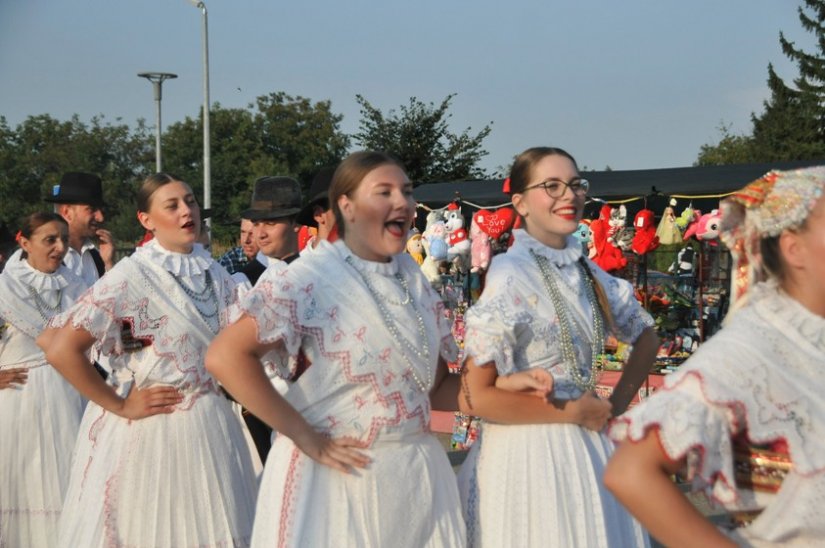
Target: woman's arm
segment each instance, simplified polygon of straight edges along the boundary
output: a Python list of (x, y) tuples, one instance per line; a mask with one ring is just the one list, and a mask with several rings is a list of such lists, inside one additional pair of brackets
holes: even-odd
[(319, 433), (274, 389), (261, 364), (261, 357), (284, 343), (261, 344), (257, 338), (257, 325), (251, 317), (244, 315), (237, 322), (222, 330), (214, 340), (207, 351), (205, 364), (207, 369), (239, 403), (279, 433), (288, 437), (309, 457), (321, 463), (344, 472), (349, 472), (349, 466), (365, 467), (370, 460), (358, 450), (359, 444), (356, 440), (342, 439), (331, 440)]
[(598, 399), (593, 393), (588, 392), (576, 400), (555, 401), (537, 397), (527, 392), (513, 392), (496, 387), (497, 373), (493, 362), (478, 366), (472, 357), (466, 360), (461, 376), (461, 390), (459, 396), (459, 408), (463, 413), (476, 416), (499, 423), (508, 424), (563, 423), (578, 424), (592, 430), (602, 430), (610, 416), (611, 404), (607, 401)]
[(162, 386), (140, 389), (133, 386), (125, 399), (118, 396), (114, 389), (103, 381), (88, 358), (86, 354), (95, 341), (94, 337), (85, 329), (76, 329), (68, 324), (62, 328), (45, 330), (38, 338), (36, 342), (45, 351), (46, 359), (62, 375), (85, 397), (109, 411), (128, 419), (138, 419), (162, 413), (170, 413), (174, 411), (174, 406), (182, 400), (180, 393), (174, 387)]
[(660, 342), (653, 327), (648, 327), (642, 332), (634, 343), (632, 350), (619, 381), (610, 397), (610, 401), (613, 406), (613, 416), (622, 415), (646, 379), (653, 365)]
[(604, 477), (604, 484), (616, 497), (640, 522), (655, 537), (664, 545), (676, 547), (682, 546), (731, 547), (736, 545), (707, 520), (681, 492), (669, 477), (684, 465), (684, 459), (678, 462), (669, 460), (661, 448), (657, 430), (650, 430), (639, 443), (625, 442), (620, 445), (608, 463)]

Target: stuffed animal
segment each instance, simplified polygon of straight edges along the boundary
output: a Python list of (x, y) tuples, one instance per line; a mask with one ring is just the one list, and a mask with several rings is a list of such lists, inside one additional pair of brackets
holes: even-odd
[(620, 249), (608, 241), (609, 222), (612, 208), (605, 204), (601, 209), (599, 218), (591, 222), (591, 228), (596, 254), (593, 261), (603, 269), (608, 272), (618, 270), (625, 267), (627, 262)]
[(595, 246), (594, 246), (590, 219), (582, 219), (579, 223), (577, 230), (573, 235), (581, 244), (583, 253), (588, 256), (588, 258), (593, 259), (596, 254)]
[(676, 218), (676, 224), (680, 231), (684, 232), (687, 228), (694, 220), (695, 212), (691, 204), (683, 210), (679, 217)]
[(689, 244), (682, 248), (679, 252), (674, 263), (669, 268), (667, 271), (675, 275), (683, 276), (692, 274), (694, 270), (695, 252), (692, 245)]
[(507, 207), (494, 210), (479, 210), (473, 217), (473, 221), (478, 225), (480, 230), (489, 236), (493, 254), (505, 250), (511, 234), (517, 220), (517, 216), (514, 209)]
[(631, 247), (634, 252), (639, 255), (644, 255), (653, 250), (659, 246), (659, 239), (653, 227), (655, 216), (654, 211), (647, 209), (643, 209), (636, 214), (634, 218), (634, 225), (635, 231)]
[(700, 240), (709, 241), (711, 245), (718, 245), (717, 241), (719, 234), (719, 226), (721, 219), (721, 215), (718, 209), (714, 209), (709, 213), (702, 215), (696, 223), (690, 226), (685, 233), (684, 238), (686, 240), (693, 236)]
[(479, 210), (473, 217), (471, 221), (470, 232), (469, 231), (471, 246), (471, 272), (477, 272), (486, 270), (488, 268), (492, 251), (490, 241), (490, 237), (480, 227), (477, 221), (480, 214), (483, 218), (483, 210)]
[(675, 207), (677, 203), (675, 199), (671, 199), (668, 206), (665, 208), (658, 226), (656, 230), (656, 234), (661, 244), (668, 245), (679, 243), (682, 241), (681, 233), (676, 224)]
[(422, 242), (422, 238), (420, 233), (414, 232), (407, 241), (406, 250), (411, 256), (420, 266), (424, 261), (424, 246)]

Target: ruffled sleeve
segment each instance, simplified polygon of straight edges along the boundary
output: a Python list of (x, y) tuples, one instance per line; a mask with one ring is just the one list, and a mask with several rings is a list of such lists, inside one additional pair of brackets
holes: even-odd
[(709, 489), (712, 496), (724, 504), (734, 503), (738, 496), (734, 480), (732, 436), (737, 425), (742, 423), (742, 417), (735, 406), (710, 403), (705, 396), (703, 384), (709, 381), (694, 369), (670, 378), (666, 392), (660, 392), (642, 404), (635, 407), (617, 419), (612, 425), (609, 432), (610, 437), (618, 442), (627, 440), (635, 442), (644, 438), (649, 431), (656, 431), (663, 451), (669, 459), (675, 461), (686, 459), (688, 478), (696, 489)]
[(518, 332), (526, 327), (531, 319), (520, 312), (524, 305), (523, 299), (512, 290), (513, 282), (512, 275), (507, 273), (505, 269), (491, 269), (488, 276), (484, 293), (479, 301), (468, 310), (465, 316), (464, 358), (472, 357), (477, 365), (494, 362), (499, 374), (508, 374), (516, 370), (516, 354), (519, 348), (518, 341)]
[(295, 374), (297, 364), (296, 359), (302, 343), (303, 329), (299, 318), (304, 317), (307, 300), (312, 300), (311, 291), (306, 291), (290, 280), (286, 270), (266, 272), (262, 275), (255, 287), (244, 296), (240, 303), (238, 316), (244, 314), (253, 319), (256, 325), (258, 341), (263, 344), (280, 343), (276, 348), (265, 355), (262, 360), (269, 375), (289, 379)]
[(612, 276), (604, 271), (591, 261), (587, 261), (591, 270), (604, 289), (614, 318), (615, 331), (614, 335), (620, 340), (627, 343), (634, 343), (645, 329), (654, 325), (654, 320), (644, 309), (635, 297), (635, 293), (633, 287), (628, 281)]
[(88, 332), (94, 337), (96, 349), (103, 355), (120, 355), (124, 350), (121, 336), (123, 311), (127, 305), (128, 295), (128, 284), (118, 270), (112, 270), (79, 297), (72, 307), (51, 319), (48, 326), (54, 328), (60, 328), (70, 323), (74, 329), (83, 329)]

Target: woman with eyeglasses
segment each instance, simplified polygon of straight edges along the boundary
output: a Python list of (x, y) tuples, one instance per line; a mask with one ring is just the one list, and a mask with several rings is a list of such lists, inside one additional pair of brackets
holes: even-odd
[[(631, 284), (608, 275), (583, 255), (578, 241), (572, 236), (582, 215), (590, 183), (581, 178), (574, 158), (559, 148), (539, 147), (525, 150), (514, 162), (509, 180), (513, 206), (522, 218), (524, 228), (515, 230), (513, 247), (493, 260), (482, 297), (466, 314), (465, 357), (459, 403), (462, 412), (484, 418), (481, 436), (472, 448), (458, 476), (470, 546), (647, 546), (648, 536), (604, 487), (600, 477), (614, 447), (603, 431), (610, 416), (622, 413), (643, 381), (653, 361), (658, 344), (652, 320), (635, 299)], [(599, 375), (598, 359), (608, 333), (635, 345), (623, 375), (610, 400), (600, 399), (594, 391)], [(549, 395), (530, 387), (519, 393), (517, 383), (528, 370), (552, 374), (553, 391)]]

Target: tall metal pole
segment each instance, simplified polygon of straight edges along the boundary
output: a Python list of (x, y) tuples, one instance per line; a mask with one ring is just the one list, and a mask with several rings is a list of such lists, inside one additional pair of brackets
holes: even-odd
[[(207, 8), (204, 2), (199, 0), (189, 0), (193, 5), (201, 10), (202, 14), (202, 47), (203, 69), (203, 87), (204, 101), (202, 110), (203, 120), (203, 152), (204, 186), (204, 202), (203, 207), (207, 209), (211, 208), (211, 148), (209, 114), (210, 110), (209, 83), (208, 42), (208, 19)], [(206, 223), (211, 233), (211, 218), (207, 218)]]
[(156, 172), (162, 172), (161, 131), (162, 125), (161, 120), (162, 85), (164, 80), (177, 78), (177, 74), (157, 72), (145, 72), (137, 74), (140, 77), (145, 78), (153, 84), (154, 98), (156, 105), (156, 126), (155, 130), (156, 138)]

